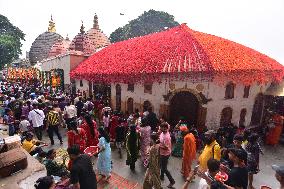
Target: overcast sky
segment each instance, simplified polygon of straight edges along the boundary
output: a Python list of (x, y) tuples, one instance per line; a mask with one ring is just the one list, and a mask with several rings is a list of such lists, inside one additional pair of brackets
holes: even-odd
[[(56, 26), (57, 32), (64, 37), (68, 34), (71, 40), (79, 31), (82, 19), (87, 30), (92, 27), (94, 13), (98, 14), (100, 28), (108, 35), (117, 28), (124, 25), (144, 12), (150, 9), (165, 11), (175, 16), (176, 21), (180, 23), (186, 23), (192, 29), (212, 34), (232, 40), (257, 50), (271, 57), (284, 64), (284, 0), (183, 0), (92, 0), (17, 0), (0, 0), (0, 13), (8, 17), (12, 23), (20, 28), (26, 35), (26, 40), (23, 44), (23, 52), (29, 51), (31, 45), (35, 38), (40, 34), (47, 31), (48, 22), (52, 13)], [(126, 14), (122, 17), (120, 13)]]

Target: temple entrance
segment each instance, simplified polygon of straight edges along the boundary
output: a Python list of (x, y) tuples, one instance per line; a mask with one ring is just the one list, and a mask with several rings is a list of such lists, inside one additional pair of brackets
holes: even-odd
[(257, 125), (261, 124), (262, 117), (263, 111), (264, 102), (264, 98), (263, 94), (258, 94), (256, 98), (255, 99), (255, 100), (252, 113), (251, 121), (251, 125)]
[(182, 116), (191, 125), (196, 125), (198, 120), (198, 116), (199, 108), (200, 105), (198, 100), (196, 96), (192, 93), (187, 91), (182, 91), (177, 93), (171, 98), (170, 103), (169, 121), (171, 125), (176, 125)]
[(128, 98), (127, 103), (127, 109), (128, 113), (132, 114), (134, 111), (134, 104), (133, 106), (134, 103), (133, 98)]
[(92, 89), (93, 93), (93, 97), (94, 95), (95, 99), (99, 99), (103, 100), (104, 104), (107, 104), (108, 106), (112, 103), (110, 102), (111, 98), (111, 87), (110, 85), (98, 84), (93, 83)]
[(221, 113), (220, 126), (220, 127), (224, 127), (227, 126), (231, 123), (232, 117), (232, 111), (233, 111), (231, 107), (227, 107), (223, 109)]
[(145, 102), (144, 100), (143, 107), (143, 112), (148, 111), (149, 107), (152, 107), (153, 108), (151, 104), (147, 99)]

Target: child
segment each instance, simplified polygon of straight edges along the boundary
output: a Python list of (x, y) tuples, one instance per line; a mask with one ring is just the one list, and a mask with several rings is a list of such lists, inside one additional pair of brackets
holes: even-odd
[(122, 154), (121, 150), (123, 143), (125, 139), (125, 127), (124, 120), (121, 118), (120, 117), (118, 121), (119, 125), (116, 127), (115, 131), (116, 135), (115, 140), (116, 138), (116, 146), (117, 146), (120, 158), (122, 158)]
[(9, 136), (13, 136), (15, 133), (14, 120), (15, 122), (14, 118), (13, 113), (11, 109), (6, 109), (5, 124), (7, 124), (9, 127)]
[(27, 120), (25, 115), (23, 115), (22, 114), (21, 119), (19, 126), (20, 132), (22, 136), (22, 138), (25, 138), (29, 130), (30, 124), (31, 123)]
[(39, 153), (43, 151), (41, 147), (46, 146), (46, 144), (44, 142), (38, 141), (34, 139), (33, 138), (33, 134), (31, 133), (27, 133), (26, 138), (23, 142), (22, 145), (23, 149), (25, 149), (29, 154), (33, 156), (34, 155), (37, 153)]

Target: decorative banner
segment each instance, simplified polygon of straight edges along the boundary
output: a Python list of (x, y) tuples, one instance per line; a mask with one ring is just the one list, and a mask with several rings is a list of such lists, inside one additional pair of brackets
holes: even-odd
[(7, 79), (11, 81), (21, 81), (32, 82), (36, 80), (40, 81), (40, 83), (44, 86), (50, 86), (50, 85), (54, 88), (62, 90), (64, 89), (64, 70), (60, 69), (54, 69), (50, 71), (41, 71), (35, 68), (8, 68)]
[(50, 75), (51, 73), (50, 77), (51, 85), (52, 87), (57, 89), (64, 90), (64, 70), (62, 69), (54, 69), (50, 71)]
[(8, 71), (7, 76), (8, 80), (27, 80), (40, 79), (40, 71), (38, 69), (34, 68), (8, 68)]

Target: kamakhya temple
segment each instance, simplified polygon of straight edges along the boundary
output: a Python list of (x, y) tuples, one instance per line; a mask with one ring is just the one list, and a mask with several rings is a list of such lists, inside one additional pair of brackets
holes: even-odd
[(75, 68), (78, 64), (97, 51), (109, 45), (110, 42), (107, 36), (100, 30), (98, 20), (98, 16), (95, 14), (92, 28), (85, 32), (85, 28), (82, 22), (79, 32), (71, 41), (68, 36), (64, 39), (61, 35), (56, 33), (55, 23), (52, 17), (49, 23), (48, 30), (38, 36), (32, 44), (29, 54), (29, 59), (32, 64), (38, 64), (42, 71), (51, 71), (57, 69), (63, 70), (64, 79), (64, 85), (66, 90), (72, 89), (71, 82), (69, 72)]
[(75, 69), (70, 72), (70, 77), (76, 80), (76, 89), (91, 95), (98, 84), (111, 85), (111, 106), (115, 109), (130, 113), (137, 109), (142, 111), (150, 105), (158, 116), (164, 117), (172, 123), (176, 123), (182, 115), (192, 124), (199, 126), (205, 125), (209, 128), (215, 128), (230, 122), (236, 125), (250, 125), (252, 117), (260, 121), (259, 113), (262, 106), (261, 99), (263, 94), (273, 81), (281, 81), (283, 76), (283, 66), (273, 59), (252, 49), (220, 37), (192, 30), (185, 23), (181, 25), (164, 31), (115, 43), (110, 45), (95, 53), (78, 65)]

